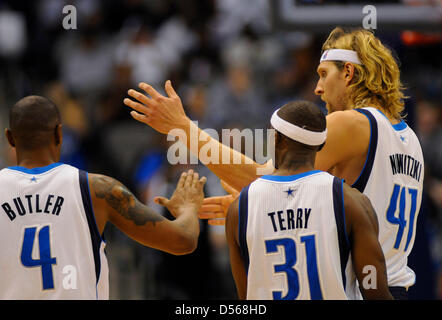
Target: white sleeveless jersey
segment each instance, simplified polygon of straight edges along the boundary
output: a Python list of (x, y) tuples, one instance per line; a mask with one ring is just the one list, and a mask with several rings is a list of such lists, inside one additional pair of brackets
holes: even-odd
[(55, 163), (45, 167), (30, 169), (19, 167), (4, 168), (0, 173), (0, 299), (108, 299), (108, 266), (104, 251), (104, 244), (97, 228), (93, 212), (88, 183), (87, 173), (71, 166), (60, 163)]
[(371, 128), (371, 135), (369, 148), (364, 168), (353, 186), (369, 198), (377, 214), (379, 225), (379, 241), (382, 247), (386, 262), (388, 281), (388, 286), (398, 286), (407, 288), (415, 283), (415, 274), (407, 265), (407, 259), (413, 247), (417, 220), (421, 204), (424, 174), (424, 162), (422, 150), (418, 139), (412, 129), (404, 122), (392, 125), (382, 112), (374, 108), (355, 109), (364, 114), (369, 120)]
[(343, 202), (343, 185), (342, 180), (322, 171), (311, 171), (305, 173), (289, 176), (264, 176), (258, 179), (242, 190), (239, 200), (239, 245), (247, 273), (247, 299), (316, 299), (352, 299), (356, 297), (356, 278), (352, 268), (349, 243), (345, 228), (345, 220)]

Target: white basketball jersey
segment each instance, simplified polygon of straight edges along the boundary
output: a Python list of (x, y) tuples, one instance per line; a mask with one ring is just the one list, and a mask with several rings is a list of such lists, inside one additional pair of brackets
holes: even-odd
[(289, 176), (264, 176), (258, 179), (242, 190), (239, 200), (239, 243), (247, 274), (247, 299), (347, 299), (356, 297), (356, 278), (351, 265), (350, 248), (345, 226), (342, 180), (322, 171), (311, 171), (305, 173)]
[(412, 129), (403, 121), (393, 126), (382, 112), (374, 108), (355, 109), (362, 113), (370, 120), (371, 134), (369, 149), (364, 167), (359, 177), (353, 186), (363, 193), (368, 196), (377, 214), (379, 225), (379, 241), (382, 247), (386, 262), (388, 281), (388, 286), (398, 286), (407, 288), (415, 283), (415, 274), (407, 265), (407, 259), (413, 247), (417, 220), (421, 204), (424, 174), (424, 162), (422, 150), (418, 139)]
[(0, 299), (108, 299), (108, 266), (104, 251), (104, 244), (97, 228), (93, 212), (88, 183), (87, 173), (71, 166), (59, 162), (45, 167), (30, 169), (22, 167), (11, 167), (0, 170)]

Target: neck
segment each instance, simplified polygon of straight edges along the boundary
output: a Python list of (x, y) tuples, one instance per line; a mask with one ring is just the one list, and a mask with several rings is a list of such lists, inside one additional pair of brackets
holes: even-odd
[(58, 162), (59, 157), (56, 157), (50, 150), (44, 149), (35, 150), (19, 151), (16, 152), (17, 158), (17, 165), (23, 167), (30, 169), (38, 167), (43, 167)]
[(313, 170), (314, 168), (315, 154), (309, 153), (284, 153), (278, 157), (277, 162), (277, 169), (272, 173), (275, 175), (293, 175)]

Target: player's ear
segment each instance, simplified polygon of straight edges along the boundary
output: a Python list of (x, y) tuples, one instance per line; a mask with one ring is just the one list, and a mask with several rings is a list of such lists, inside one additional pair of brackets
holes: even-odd
[(15, 147), (15, 142), (13, 137), (12, 134), (11, 130), (6, 128), (5, 130), (5, 134), (8, 142), (11, 147)]
[(62, 144), (63, 137), (62, 128), (62, 124), (57, 124), (54, 130), (55, 143), (57, 146)]
[(344, 78), (347, 86), (350, 84), (354, 76), (355, 68), (353, 64), (349, 62), (346, 62), (344, 65)]

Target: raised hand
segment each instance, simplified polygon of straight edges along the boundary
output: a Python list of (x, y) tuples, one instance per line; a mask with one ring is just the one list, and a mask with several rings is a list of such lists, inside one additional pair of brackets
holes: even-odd
[(132, 108), (131, 115), (137, 121), (147, 124), (160, 133), (167, 134), (172, 130), (178, 128), (184, 128), (189, 125), (190, 120), (185, 114), (181, 100), (173, 88), (170, 79), (165, 84), (165, 90), (167, 94), (167, 97), (162, 95), (149, 84), (142, 82), (139, 84), (139, 88), (145, 91), (147, 95), (131, 89), (127, 92), (129, 96), (137, 101), (128, 98), (124, 99), (124, 104)]
[(201, 207), (198, 215), (200, 219), (207, 219), (209, 225), (225, 225), (225, 220), (229, 206), (239, 195), (239, 192), (228, 184), (225, 181), (221, 180), (221, 184), (225, 190), (230, 194), (228, 195), (205, 198)]
[(206, 177), (199, 178), (198, 172), (193, 172), (193, 170), (189, 170), (188, 172), (183, 172), (179, 180), (176, 188), (171, 198), (169, 199), (162, 197), (155, 197), (154, 200), (156, 203), (166, 207), (171, 212), (174, 217), (176, 217), (188, 210), (197, 213), (201, 206), (204, 198), (203, 188), (206, 181)]

